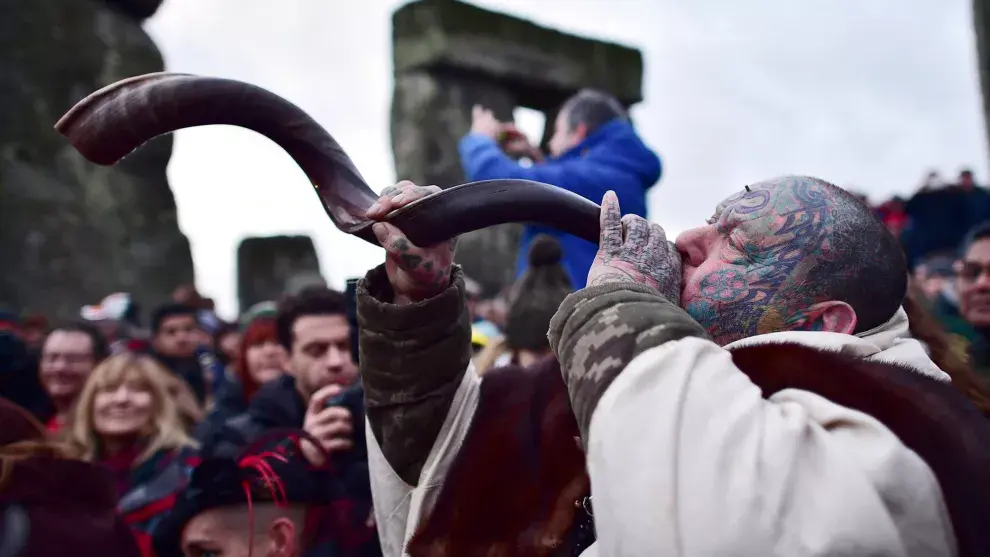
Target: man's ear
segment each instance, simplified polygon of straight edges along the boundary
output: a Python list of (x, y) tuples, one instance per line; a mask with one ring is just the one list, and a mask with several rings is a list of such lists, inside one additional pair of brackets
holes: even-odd
[(269, 524), (268, 531), (268, 557), (295, 557), (300, 554), (298, 546), (299, 535), (295, 523), (290, 519), (286, 517), (280, 517), (275, 519)]
[(800, 330), (832, 332), (853, 335), (858, 321), (854, 310), (849, 304), (839, 301), (829, 301), (814, 304), (804, 311), (802, 320), (796, 324), (795, 329)]
[(575, 144), (579, 143), (587, 138), (588, 132), (588, 128), (586, 124), (581, 122), (574, 126), (572, 133), (574, 140)]

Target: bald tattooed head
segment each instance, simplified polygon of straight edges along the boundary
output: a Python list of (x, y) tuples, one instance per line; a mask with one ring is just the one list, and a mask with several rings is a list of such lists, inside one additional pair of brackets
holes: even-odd
[(682, 234), (676, 243), (684, 259), (682, 306), (722, 345), (745, 337), (787, 330), (825, 330), (850, 334), (870, 330), (891, 318), (903, 300), (907, 285), (906, 261), (897, 242), (867, 206), (842, 189), (814, 177), (788, 176), (748, 186), (720, 203), (706, 225)]

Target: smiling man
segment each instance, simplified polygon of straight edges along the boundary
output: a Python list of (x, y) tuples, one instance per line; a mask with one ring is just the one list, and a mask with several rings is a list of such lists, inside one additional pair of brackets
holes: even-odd
[(43, 344), (39, 364), (39, 377), (42, 385), (52, 402), (55, 412), (47, 425), (49, 432), (57, 433), (65, 422), (86, 381), (96, 366), (109, 355), (109, 347), (105, 339), (97, 329), (88, 325), (81, 324), (57, 328), (50, 333)]

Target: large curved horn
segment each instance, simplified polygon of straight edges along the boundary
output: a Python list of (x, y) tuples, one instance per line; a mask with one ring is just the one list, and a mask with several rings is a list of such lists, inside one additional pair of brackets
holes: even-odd
[[(339, 229), (378, 245), (364, 212), (378, 199), (339, 144), (322, 127), (296, 105), (262, 88), (234, 80), (172, 73), (154, 73), (122, 80), (87, 96), (62, 117), (55, 126), (89, 161), (110, 166), (155, 136), (190, 127), (223, 124), (251, 129), (271, 139), (291, 156), (311, 181), (329, 217)], [(527, 222), (548, 225), (597, 243), (599, 206), (574, 194), (547, 184), (518, 180), (495, 180), (455, 186), (390, 214), (387, 220), (400, 228), (416, 245), (430, 245), (467, 232), (506, 222)]]
[(316, 122), (300, 108), (267, 90), (239, 81), (172, 73), (153, 73), (123, 80), (89, 95), (66, 113), (55, 126), (88, 159), (98, 164), (111, 165), (154, 137), (181, 129), (206, 125), (227, 124), (250, 129), (267, 137), (283, 148), (301, 168), (314, 186), (328, 215), (342, 231), (352, 233), (365, 224), (364, 213), (378, 197), (365, 181), (339, 144)]
[(600, 206), (569, 191), (544, 183), (525, 180), (499, 179), (467, 183), (446, 189), (437, 194), (422, 199), (390, 214), (387, 220), (403, 231), (415, 245), (426, 246), (472, 231), (510, 222), (533, 223), (548, 226), (598, 244), (600, 232), (599, 224)]

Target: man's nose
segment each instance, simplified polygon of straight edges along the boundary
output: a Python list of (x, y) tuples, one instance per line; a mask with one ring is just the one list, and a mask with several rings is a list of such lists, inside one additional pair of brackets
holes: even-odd
[(990, 290), (990, 269), (985, 268), (979, 275), (974, 283), (974, 287), (981, 290)]
[(349, 354), (335, 346), (331, 346), (327, 351), (326, 364), (329, 369), (338, 369), (343, 367), (349, 358)]
[(65, 358), (58, 357), (52, 359), (48, 364), (49, 369), (53, 371), (58, 372), (65, 371), (68, 367), (67, 363)]
[(689, 230), (684, 232), (678, 236), (674, 243), (681, 256), (683, 263), (690, 266), (695, 267), (701, 264), (705, 258), (704, 246), (708, 227)]

